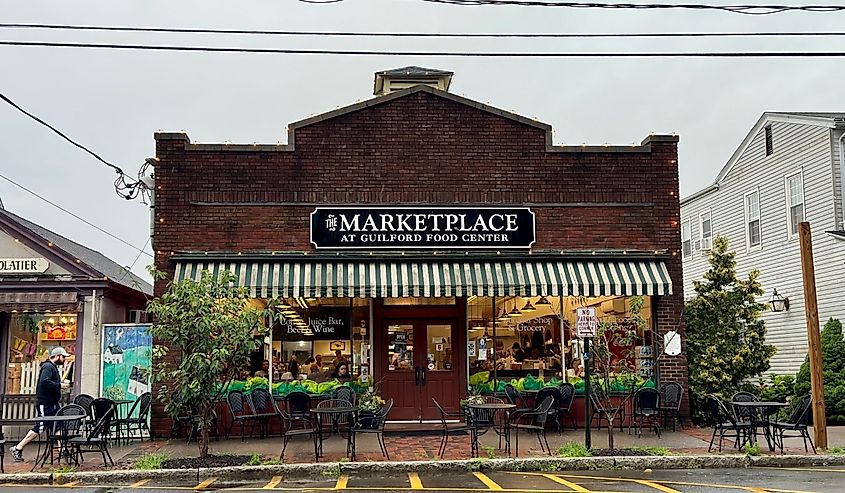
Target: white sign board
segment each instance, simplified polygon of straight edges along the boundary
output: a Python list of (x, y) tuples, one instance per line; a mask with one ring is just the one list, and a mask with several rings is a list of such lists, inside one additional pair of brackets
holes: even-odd
[(470, 357), (475, 357), (476, 355), (476, 341), (472, 340), (470, 340), (469, 342), (468, 340), (467, 351), (467, 356)]
[(44, 258), (0, 258), (0, 275), (5, 274), (17, 274), (40, 273), (45, 272), (49, 266), (49, 262)]
[(664, 351), (667, 355), (672, 356), (678, 356), (681, 352), (681, 336), (675, 331), (668, 331), (664, 336)]
[(596, 307), (588, 307), (586, 308), (577, 308), (576, 312), (577, 316), (576, 329), (576, 333), (578, 337), (594, 337), (596, 334), (598, 326), (598, 320), (596, 314)]

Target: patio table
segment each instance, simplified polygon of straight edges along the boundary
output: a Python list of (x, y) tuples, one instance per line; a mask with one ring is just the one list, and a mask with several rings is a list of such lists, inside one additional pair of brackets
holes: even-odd
[(752, 417), (752, 424), (753, 432), (750, 438), (752, 443), (756, 443), (757, 426), (763, 427), (766, 440), (770, 451), (774, 451), (774, 444), (772, 438), (771, 421), (770, 416), (780, 409), (788, 406), (787, 403), (772, 401), (739, 401), (729, 403), (733, 406), (744, 408), (750, 408), (754, 410), (760, 410), (761, 420), (755, 421), (756, 411)]
[(474, 415), (473, 411), (491, 411), (494, 413), (501, 411), (505, 411), (505, 428), (503, 431), (505, 439), (507, 453), (510, 455), (510, 412), (516, 408), (515, 404), (503, 403), (482, 403), (480, 404), (466, 404), (470, 411), (472, 421), (472, 425), (471, 442), (472, 440), (471, 451), (472, 454), (477, 454), (478, 451), (479, 421)]
[[(52, 464), (52, 448), (57, 439), (55, 435), (56, 423), (67, 423), (84, 419), (84, 415), (64, 415), (60, 416), (45, 416), (26, 419), (27, 421), (35, 423), (43, 423), (47, 437), (46, 444), (42, 455), (39, 443), (39, 450), (36, 455), (36, 459), (31, 470), (32, 473), (40, 462), (42, 467), (46, 464), (46, 459), (50, 456)], [(59, 454), (59, 459), (60, 463), (64, 452), (65, 444), (63, 444)], [(70, 465), (69, 454), (66, 458)]]
[(354, 416), (357, 411), (357, 408), (352, 406), (340, 406), (338, 407), (332, 407), (314, 408), (309, 410), (316, 415), (318, 440), (318, 456), (322, 457), (323, 445), (323, 417), (327, 416), (331, 418), (331, 422), (334, 423), (339, 416), (346, 415), (350, 416), (350, 422), (352, 422)]

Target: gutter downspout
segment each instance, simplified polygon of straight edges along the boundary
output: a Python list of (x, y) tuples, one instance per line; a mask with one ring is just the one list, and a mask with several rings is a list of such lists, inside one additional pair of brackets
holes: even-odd
[(842, 217), (840, 217), (839, 229), (845, 229), (845, 156), (845, 132), (844, 130), (838, 141), (839, 147), (840, 184), (840, 197), (842, 209)]

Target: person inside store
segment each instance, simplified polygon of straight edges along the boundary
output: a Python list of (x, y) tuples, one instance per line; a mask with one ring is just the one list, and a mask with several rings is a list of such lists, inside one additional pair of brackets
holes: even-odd
[(573, 376), (582, 377), (584, 376), (584, 368), (582, 362), (579, 358), (573, 358), (571, 365), (571, 369), (573, 374)]
[(342, 351), (338, 349), (339, 350), (335, 350), (335, 363), (336, 369), (341, 363), (345, 363), (345, 360), (342, 354)]
[[(60, 345), (51, 351), (49, 359), (41, 364), (36, 389), (36, 417), (53, 416), (59, 409), (62, 389), (68, 387), (70, 383), (63, 383), (58, 369), (58, 365), (64, 365), (66, 359), (70, 356)], [(45, 424), (37, 421), (34, 426), (18, 444), (10, 448), (11, 454), (17, 463), (23, 461), (23, 451), (26, 446), (43, 432)]]
[(322, 371), (323, 367), (322, 358), (322, 354), (318, 353), (314, 356), (315, 362), (318, 368), (318, 371)]
[(318, 367), (316, 363), (312, 363), (309, 367), (309, 372), (307, 376), (307, 380), (317, 381), (322, 380), (323, 376)]
[(263, 359), (261, 369), (256, 371), (253, 376), (260, 377), (268, 377), (269, 373), (270, 363), (268, 359)]
[(288, 372), (294, 377), (292, 378), (297, 378), (299, 374), (299, 364), (294, 354), (291, 355), (288, 366)]
[(518, 342), (514, 342), (511, 349), (511, 354), (515, 363), (523, 363), (526, 358), (525, 354)]
[(338, 379), (350, 379), (351, 377), (349, 370), (348, 364), (344, 361), (343, 361), (337, 365), (334, 372), (333, 371), (332, 377)]

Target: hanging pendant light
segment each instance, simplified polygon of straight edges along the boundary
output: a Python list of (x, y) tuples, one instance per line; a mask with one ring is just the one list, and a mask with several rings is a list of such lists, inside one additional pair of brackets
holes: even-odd
[(545, 296), (541, 296), (539, 300), (537, 301), (536, 306), (550, 306), (551, 304), (547, 299)]
[(512, 318), (516, 318), (522, 316), (522, 314), (519, 310), (516, 305), (516, 301), (514, 301), (514, 306), (512, 310), (508, 313), (508, 316)]
[(507, 312), (504, 308), (496, 320), (500, 322), (504, 322), (510, 319)]
[(536, 308), (531, 304), (530, 300), (528, 300), (525, 305), (522, 309), (521, 311), (526, 313), (530, 313), (536, 311)]

